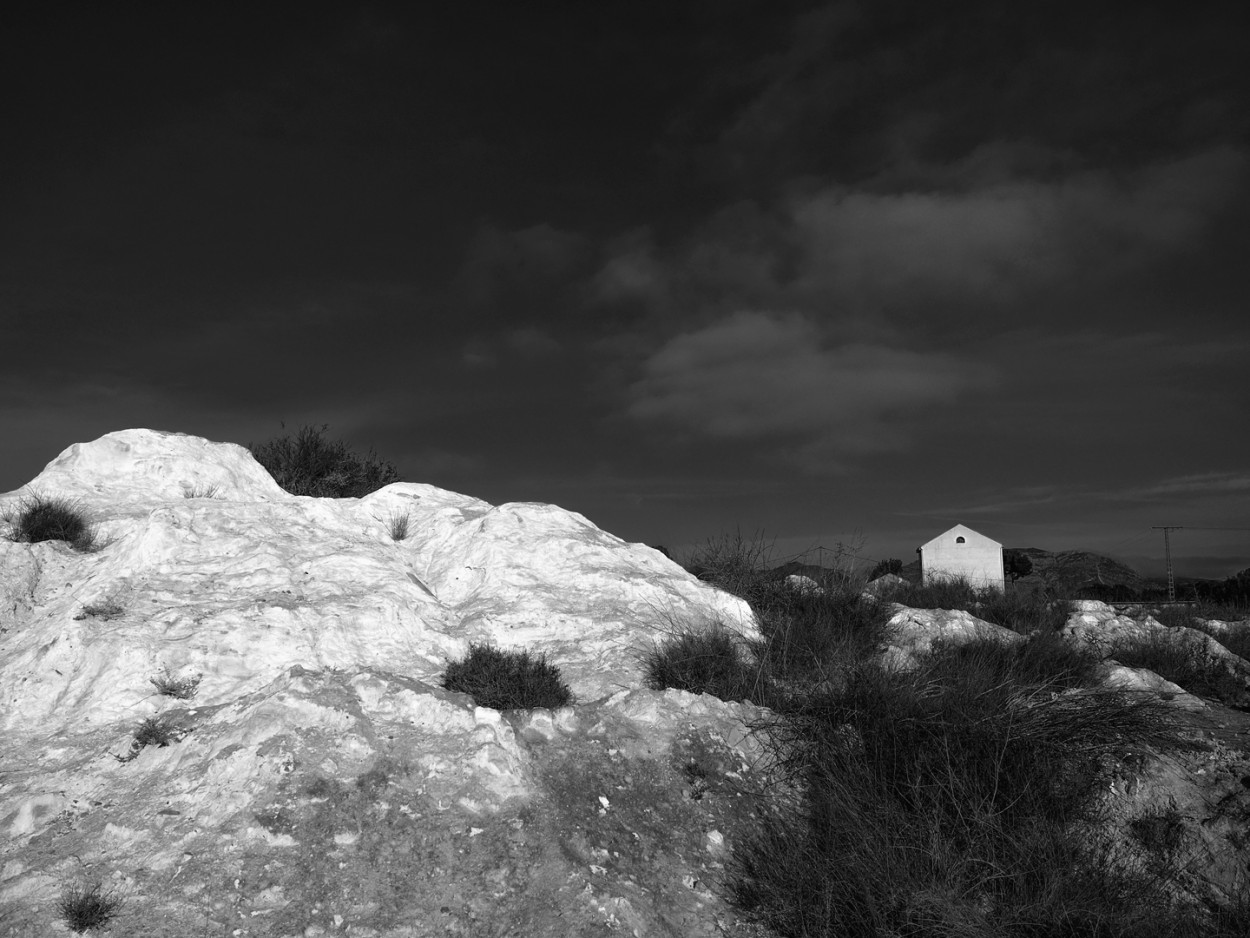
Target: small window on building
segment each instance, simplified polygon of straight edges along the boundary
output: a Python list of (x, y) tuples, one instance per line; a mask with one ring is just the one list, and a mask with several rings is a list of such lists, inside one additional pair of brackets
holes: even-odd
[(965, 538), (962, 536), (958, 536), (956, 539), (956, 543), (960, 544), (965, 543)]

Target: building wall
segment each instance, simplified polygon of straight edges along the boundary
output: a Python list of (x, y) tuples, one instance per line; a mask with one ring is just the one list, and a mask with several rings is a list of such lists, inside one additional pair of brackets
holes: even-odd
[(973, 586), (979, 588), (991, 587), (1003, 591), (1005, 582), (1001, 544), (962, 525), (958, 525), (920, 547), (923, 582), (927, 584), (937, 579), (963, 576)]

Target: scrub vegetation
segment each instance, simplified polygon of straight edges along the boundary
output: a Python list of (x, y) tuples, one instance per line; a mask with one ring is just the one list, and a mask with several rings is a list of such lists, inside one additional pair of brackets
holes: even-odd
[[(735, 849), (730, 869), (732, 894), (738, 905), (784, 936), (944, 936), (964, 938), (1095, 936), (1105, 938), (1244, 935), (1250, 919), (1250, 906), (1222, 910), (1180, 906), (1169, 900), (1168, 879), (1181, 874), (1174, 860), (1175, 825), (1167, 815), (1142, 820), (1133, 835), (1153, 850), (1151, 864), (1131, 864), (1097, 835), (1102, 793), (1144, 747), (1164, 751), (1188, 748), (1172, 710), (1160, 700), (1102, 687), (1094, 654), (1069, 645), (1058, 633), (1069, 607), (1048, 597), (980, 595), (959, 582), (909, 590), (875, 601), (861, 597), (860, 583), (846, 571), (822, 592), (793, 590), (756, 564), (765, 552), (745, 543), (737, 557), (726, 556), (723, 542), (689, 564), (693, 572), (749, 601), (764, 635), (740, 661), (735, 642), (682, 633), (657, 647), (645, 661), (652, 685), (680, 686), (737, 699), (744, 694), (776, 711), (758, 730), (775, 766), (794, 782), (800, 797), (779, 803)], [(988, 640), (959, 645), (936, 643), (911, 671), (885, 666), (877, 652), (885, 638), (891, 599), (922, 608), (963, 608), (1027, 636), (1012, 645)]]
[(249, 445), (252, 454), (281, 487), (292, 494), (304, 496), (343, 498), (360, 498), (402, 479), (393, 464), (382, 461), (371, 449), (364, 457), (352, 452), (344, 442), (325, 439), (328, 424), (320, 427), (304, 426), (295, 437), (283, 436), (258, 445)]
[(466, 658), (450, 662), (444, 673), (441, 686), (449, 690), (469, 694), (478, 706), (499, 710), (544, 708), (556, 709), (572, 703), (572, 692), (563, 681), (558, 668), (547, 661), (544, 655), (532, 656), (527, 651), (503, 651), (485, 643), (473, 643)]
[(1146, 668), (1196, 696), (1222, 702), (1234, 706), (1245, 703), (1247, 695), (1246, 682), (1220, 665), (1196, 654), (1194, 646), (1169, 631), (1159, 631), (1146, 636), (1117, 643), (1112, 650), (1112, 656), (1123, 665), (1134, 668)]
[(191, 699), (197, 691), (201, 680), (200, 676), (176, 678), (166, 672), (156, 677), (149, 679), (159, 694), (179, 699)]
[(82, 552), (91, 552), (99, 546), (80, 506), (70, 499), (34, 494), (23, 499), (6, 515), (5, 520), (10, 526), (9, 537), (16, 542), (36, 543), (48, 541), (59, 541), (67, 543), (75, 550)]
[(77, 885), (66, 888), (57, 906), (63, 921), (72, 931), (80, 933), (106, 925), (116, 914), (120, 908), (121, 902), (117, 896), (103, 889), (101, 884), (95, 883), (87, 886)]
[(889, 599), (913, 608), (928, 609), (965, 610), (983, 620), (1026, 634), (1039, 630), (1057, 631), (1063, 628), (1071, 613), (1071, 603), (1042, 590), (1022, 590), (1009, 588), (1005, 591), (974, 588), (965, 578), (940, 578), (928, 584), (911, 584), (899, 586), (888, 594)]

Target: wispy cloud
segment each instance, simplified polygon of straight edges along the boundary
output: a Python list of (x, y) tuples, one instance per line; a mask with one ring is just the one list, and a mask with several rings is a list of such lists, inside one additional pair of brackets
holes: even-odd
[(629, 390), (629, 414), (637, 419), (666, 421), (694, 434), (727, 439), (797, 438), (805, 447), (843, 454), (904, 448), (908, 439), (895, 418), (921, 409), (954, 402), (969, 389), (987, 384), (987, 373), (953, 357), (863, 345), (827, 346), (814, 322), (801, 314), (777, 315), (743, 311), (701, 329), (674, 337), (644, 362), (641, 377)]
[(1223, 496), (1240, 493), (1250, 494), (1250, 473), (1236, 472), (1210, 472), (1187, 475), (1163, 480), (1152, 484), (1130, 488), (1120, 493), (1107, 493), (1108, 497), (1130, 500), (1150, 500), (1183, 496)]

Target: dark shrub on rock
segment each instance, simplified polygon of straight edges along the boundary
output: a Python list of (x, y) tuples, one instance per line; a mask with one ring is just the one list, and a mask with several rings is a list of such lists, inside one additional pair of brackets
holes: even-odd
[(442, 685), (445, 689), (470, 694), (478, 706), (499, 710), (543, 708), (554, 709), (568, 705), (572, 700), (571, 691), (561, 678), (559, 669), (546, 661), (545, 656), (532, 656), (526, 651), (504, 652), (488, 644), (470, 644), (470, 650), (466, 658), (449, 664), (443, 676)]

